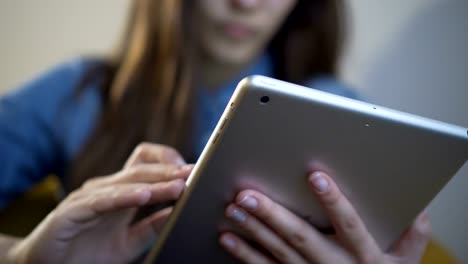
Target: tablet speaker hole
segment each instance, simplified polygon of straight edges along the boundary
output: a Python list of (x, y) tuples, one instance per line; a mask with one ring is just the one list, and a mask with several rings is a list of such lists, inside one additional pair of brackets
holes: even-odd
[(260, 98), (260, 102), (263, 104), (267, 104), (270, 100), (269, 96), (263, 96)]

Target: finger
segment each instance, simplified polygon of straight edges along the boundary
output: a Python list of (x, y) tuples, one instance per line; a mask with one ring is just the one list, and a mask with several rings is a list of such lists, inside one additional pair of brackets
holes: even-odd
[(176, 179), (187, 179), (191, 172), (194, 166), (193, 164), (184, 165), (164, 164), (140, 164), (129, 168), (125, 169), (120, 172), (113, 178), (112, 183), (152, 183), (159, 182), (168, 181)]
[(370, 234), (359, 216), (352, 205), (342, 193), (334, 182), (329, 176), (322, 172), (315, 172), (309, 176), (309, 183), (314, 193), (317, 197), (328, 215), (329, 216), (339, 238), (362, 262), (368, 263), (372, 263), (381, 258), (383, 254), (371, 235)]
[(123, 170), (112, 176), (95, 177), (86, 181), (81, 188), (86, 189), (93, 189), (123, 183), (152, 183), (172, 180), (180, 178), (183, 179), (187, 179), (193, 169), (194, 164), (179, 165), (169, 164), (138, 164)]
[(151, 197), (147, 204), (155, 204), (177, 200), (180, 196), (185, 187), (185, 181), (180, 179), (175, 179), (175, 180), (164, 182), (155, 183), (150, 185)]
[(123, 209), (139, 207), (144, 205), (157, 203), (176, 200), (180, 195), (185, 186), (184, 180), (174, 180), (169, 182), (163, 182), (152, 184), (124, 184), (101, 188), (85, 191), (83, 190), (80, 198), (74, 201), (71, 210), (69, 210), (70, 220), (77, 222), (83, 222), (90, 221), (102, 214)]
[(250, 245), (240, 238), (231, 233), (225, 233), (221, 235), (219, 242), (222, 246), (230, 253), (239, 260), (244, 263), (261, 264), (271, 264), (276, 262), (271, 260), (256, 250), (251, 247)]
[(250, 213), (261, 221), (269, 226), (278, 234), (305, 257), (309, 260), (322, 263), (330, 263), (334, 261), (330, 259), (330, 254), (325, 253), (337, 249), (314, 228), (309, 224), (282, 206), (276, 203), (266, 196), (258, 192), (251, 190), (241, 191), (236, 198), (236, 204), (245, 209)]
[(150, 244), (154, 242), (158, 234), (162, 228), (170, 214), (172, 213), (173, 209), (172, 207), (168, 207), (157, 212), (151, 215), (132, 226), (128, 233), (128, 237), (129, 247), (134, 248), (129, 252), (135, 252), (142, 253), (141, 251), (145, 250)]
[(409, 263), (419, 263), (424, 253), (429, 241), (431, 237), (431, 226), (428, 213), (425, 211), (418, 216), (415, 221), (405, 232), (396, 243), (394, 249), (389, 254), (395, 255), (404, 259)]
[(140, 143), (135, 149), (129, 158), (123, 168), (127, 168), (137, 164), (146, 163), (161, 163), (168, 164), (185, 165), (186, 163), (182, 156), (178, 151), (171, 147), (164, 145), (149, 143)]
[(58, 207), (58, 211), (69, 221), (82, 224), (86, 222), (92, 221), (98, 217), (100, 213), (108, 211), (141, 206), (147, 203), (151, 197), (151, 192), (145, 184), (129, 184), (124, 186), (115, 186), (112, 188), (108, 187), (95, 189), (91, 192), (86, 189), (82, 189), (71, 195)]
[(150, 216), (145, 219), (141, 220), (144, 222), (142, 222), (143, 224), (147, 223), (151, 224), (152, 229), (158, 234), (162, 229), (168, 218), (173, 211), (173, 207), (167, 207)]
[(229, 205), (226, 210), (226, 216), (232, 220), (245, 231), (250, 237), (261, 245), (273, 255), (278, 260), (282, 263), (306, 263), (303, 258), (282, 239), (269, 228), (255, 218), (249, 215), (245, 211), (234, 205)]

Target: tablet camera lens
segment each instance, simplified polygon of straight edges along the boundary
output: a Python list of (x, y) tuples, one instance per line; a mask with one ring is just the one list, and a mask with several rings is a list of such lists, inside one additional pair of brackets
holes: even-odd
[(269, 102), (270, 100), (271, 99), (267, 96), (264, 96), (260, 98), (260, 102), (263, 104), (265, 104)]

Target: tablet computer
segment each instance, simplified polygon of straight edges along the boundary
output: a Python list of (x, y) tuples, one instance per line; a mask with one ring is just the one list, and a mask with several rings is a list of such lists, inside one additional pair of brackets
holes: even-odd
[(147, 263), (231, 263), (238, 262), (217, 243), (221, 226), (225, 221), (225, 207), (242, 189), (254, 189), (260, 191), (305, 219), (320, 230), (327, 230), (331, 224), (307, 185), (307, 173), (311, 170), (323, 170), (331, 176), (353, 205), (380, 247), (385, 251), (396, 240), (466, 161), (468, 157), (468, 134), (465, 128), (389, 109), (261, 76), (250, 76), (240, 82), (191, 174), (187, 181), (187, 186), (146, 260)]

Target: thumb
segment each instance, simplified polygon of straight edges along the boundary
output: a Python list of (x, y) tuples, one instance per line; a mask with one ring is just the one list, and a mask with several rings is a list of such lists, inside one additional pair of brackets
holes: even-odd
[(128, 235), (128, 244), (130, 248), (130, 252), (133, 252), (135, 258), (137, 257), (146, 250), (148, 246), (156, 240), (157, 236), (166, 222), (173, 209), (172, 207), (168, 207), (157, 212), (145, 218), (134, 225), (130, 229)]
[(411, 263), (418, 263), (423, 255), (431, 237), (431, 225), (429, 219), (429, 215), (427, 211), (424, 211), (418, 216), (413, 224), (407, 229), (396, 243), (393, 250), (392, 250), (391, 254), (407, 260)]

